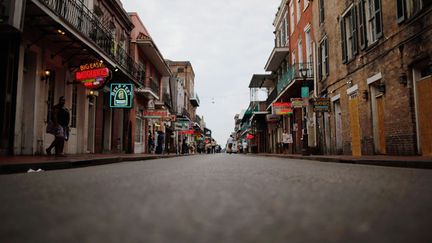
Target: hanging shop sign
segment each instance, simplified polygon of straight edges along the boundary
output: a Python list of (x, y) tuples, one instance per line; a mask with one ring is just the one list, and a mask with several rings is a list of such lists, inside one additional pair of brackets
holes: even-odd
[(291, 106), (293, 109), (298, 108), (302, 108), (303, 106), (303, 99), (301, 98), (291, 98)]
[(103, 63), (97, 62), (93, 63), (87, 64), (80, 66), (80, 71), (75, 72), (75, 78), (76, 80), (81, 82), (86, 88), (92, 89), (96, 89), (102, 87), (104, 84), (106, 79), (109, 75), (109, 69), (104, 66)]
[(280, 116), (279, 115), (271, 114), (267, 114), (266, 117), (266, 121), (269, 122), (276, 122), (280, 120)]
[(330, 98), (315, 98), (313, 101), (313, 111), (316, 112), (330, 112), (331, 103)]
[(302, 98), (306, 98), (309, 97), (309, 86), (302, 86), (301, 89), (301, 96)]
[(277, 102), (272, 105), (272, 114), (279, 115), (287, 115), (292, 114), (292, 112), (291, 103), (287, 102)]
[(177, 120), (174, 124), (174, 130), (179, 131), (184, 131), (191, 130), (192, 126), (191, 124), (193, 124), (187, 120)]
[(110, 107), (113, 108), (131, 108), (133, 103), (133, 86), (132, 84), (122, 83), (112, 83), (110, 87)]
[(193, 135), (195, 133), (194, 130), (186, 130), (184, 131), (179, 131), (179, 134), (188, 135)]
[(254, 139), (254, 135), (252, 134), (247, 134), (246, 137), (246, 139), (250, 140)]
[(169, 118), (168, 113), (166, 110), (145, 110), (143, 113), (143, 117), (146, 118), (160, 119), (163, 118)]

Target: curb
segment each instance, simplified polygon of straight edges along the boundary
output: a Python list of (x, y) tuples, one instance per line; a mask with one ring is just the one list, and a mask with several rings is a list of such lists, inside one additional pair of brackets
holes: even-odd
[(110, 164), (117, 163), (129, 162), (170, 158), (185, 156), (186, 155), (163, 155), (159, 156), (125, 157), (119, 156), (104, 158), (78, 159), (71, 159), (67, 160), (67, 157), (65, 160), (56, 162), (42, 162), (23, 164), (8, 164), (0, 165), (0, 174), (4, 174), (25, 173), (30, 169), (41, 169), (45, 171), (54, 170), (59, 170), (77, 168)]
[(339, 163), (351, 164), (366, 165), (380, 166), (391, 167), (410, 168), (423, 169), (432, 169), (432, 161), (414, 161), (392, 160), (366, 159), (349, 159), (339, 158), (327, 157), (305, 156), (301, 157), (297, 156), (284, 155), (272, 154), (254, 154), (250, 155), (248, 156), (265, 157), (271, 157), (291, 159), (306, 160), (322, 162)]

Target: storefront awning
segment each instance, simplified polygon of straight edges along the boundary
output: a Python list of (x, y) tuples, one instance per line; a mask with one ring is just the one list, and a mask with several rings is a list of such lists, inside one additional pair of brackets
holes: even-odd
[(265, 66), (265, 71), (277, 71), (277, 70), (284, 59), (285, 59), (289, 52), (289, 48), (287, 47), (277, 47), (275, 48), (274, 48)]

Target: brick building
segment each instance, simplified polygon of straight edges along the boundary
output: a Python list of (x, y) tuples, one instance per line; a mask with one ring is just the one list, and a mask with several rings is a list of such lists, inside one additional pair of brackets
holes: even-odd
[(318, 95), (331, 98), (332, 111), (319, 117), (319, 133), (321, 138), (319, 144), (325, 153), (336, 154), (369, 155), (373, 154), (412, 155), (419, 154), (428, 155), (432, 154), (432, 103), (430, 97), (432, 93), (432, 44), (432, 18), (430, 1), (414, 0), (400, 0), (396, 1), (384, 0), (328, 1), (313, 1), (315, 36), (318, 53)]
[[(304, 0), (282, 0), (273, 23), (275, 27), (275, 46), (267, 61), (265, 67), (265, 71), (271, 72), (271, 76), (267, 77), (273, 79), (273, 87), (269, 87), (269, 95), (267, 101), (268, 106), (267, 109), (270, 113), (275, 103), (290, 102), (292, 98), (309, 98), (313, 96), (314, 92), (314, 34), (312, 22), (312, 1)], [(268, 151), (273, 153), (280, 152), (278, 148), (282, 138), (282, 132), (285, 131), (293, 136), (293, 143), (289, 149), (291, 153), (300, 153), (316, 145), (314, 115), (310, 108), (294, 108), (292, 114), (288, 115), (282, 115), (279, 120), (270, 119), (267, 125), (268, 133)], [(303, 118), (307, 115), (307, 121)], [(307, 140), (307, 144), (303, 143)]]

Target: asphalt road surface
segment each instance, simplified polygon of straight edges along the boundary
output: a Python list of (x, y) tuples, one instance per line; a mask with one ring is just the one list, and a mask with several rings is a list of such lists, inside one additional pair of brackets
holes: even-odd
[(0, 242), (188, 242), (388, 242), (432, 242), (432, 170), (426, 170), (330, 163), (237, 155), (216, 154), (124, 163), (75, 169), (0, 176)]

